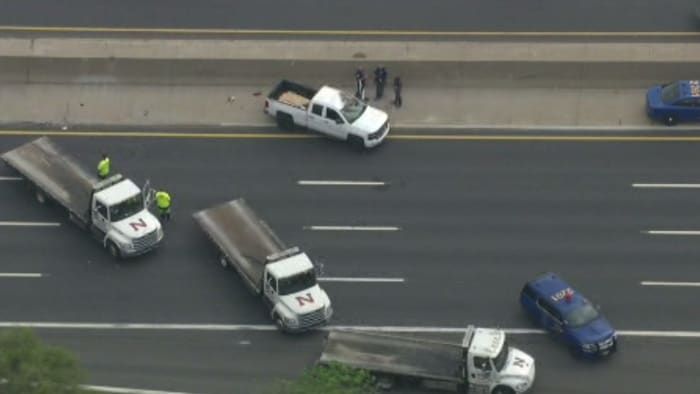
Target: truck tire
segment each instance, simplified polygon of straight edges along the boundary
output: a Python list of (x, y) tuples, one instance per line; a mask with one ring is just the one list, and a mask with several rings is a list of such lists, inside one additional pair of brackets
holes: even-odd
[(505, 386), (498, 386), (493, 389), (492, 394), (515, 394), (515, 392), (512, 388)]
[(676, 124), (677, 122), (677, 120), (675, 116), (673, 115), (667, 115), (664, 119), (664, 123), (668, 126), (672, 126)]
[(347, 138), (347, 142), (353, 147), (359, 150), (363, 150), (365, 149), (365, 145), (364, 141), (361, 137), (354, 135), (350, 134)]
[(107, 249), (110, 255), (116, 259), (121, 259), (122, 256), (121, 251), (116, 244), (112, 241), (107, 241), (106, 249)]
[(230, 265), (230, 264), (227, 257), (223, 254), (223, 253), (219, 255), (219, 262), (224, 269), (227, 269)]
[(293, 117), (289, 114), (282, 112), (277, 111), (276, 115), (276, 119), (278, 127), (283, 130), (288, 131), (292, 130), (294, 127), (294, 121)]

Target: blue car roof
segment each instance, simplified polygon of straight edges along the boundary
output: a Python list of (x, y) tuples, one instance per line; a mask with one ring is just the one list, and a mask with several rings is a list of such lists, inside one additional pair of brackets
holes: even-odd
[(683, 81), (678, 81), (680, 86), (680, 98), (700, 97), (700, 81), (696, 80), (681, 80)]
[(545, 298), (549, 304), (556, 308), (559, 312), (565, 315), (578, 308), (588, 302), (586, 298), (578, 292), (573, 289), (570, 285), (554, 273), (547, 273), (529, 282), (530, 287), (542, 298)]

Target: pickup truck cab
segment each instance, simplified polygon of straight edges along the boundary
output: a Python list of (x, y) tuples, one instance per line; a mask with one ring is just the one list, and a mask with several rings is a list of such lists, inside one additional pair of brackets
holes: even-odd
[(371, 148), (380, 144), (390, 131), (389, 116), (383, 111), (368, 105), (346, 92), (328, 86), (324, 86), (317, 90), (283, 79), (266, 98), (264, 111), (275, 119), (280, 128), (286, 130), (292, 129), (296, 126), (303, 127), (352, 144), (364, 148)]
[(617, 336), (616, 332), (608, 321), (600, 312), (597, 307), (593, 305), (580, 293), (576, 291), (562, 279), (553, 273), (547, 273), (527, 283), (523, 288), (520, 295), (520, 303), (535, 323), (564, 341), (569, 347), (573, 354), (588, 357), (602, 357), (614, 353), (617, 349)]

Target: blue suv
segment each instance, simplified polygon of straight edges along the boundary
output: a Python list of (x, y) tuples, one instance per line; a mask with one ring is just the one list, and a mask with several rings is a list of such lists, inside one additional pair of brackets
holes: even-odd
[(569, 347), (573, 354), (589, 357), (600, 357), (609, 355), (617, 350), (617, 336), (616, 332), (607, 320), (600, 314), (599, 310), (582, 295), (576, 291), (563, 280), (553, 273), (547, 273), (527, 283), (523, 288), (520, 295), (520, 302), (522, 306), (535, 323), (563, 340)]

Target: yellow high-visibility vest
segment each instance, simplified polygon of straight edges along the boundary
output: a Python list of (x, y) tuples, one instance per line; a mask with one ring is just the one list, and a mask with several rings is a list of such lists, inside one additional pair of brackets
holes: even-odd
[(163, 191), (158, 191), (155, 196), (158, 208), (165, 209), (169, 208), (171, 203), (171, 198), (169, 194), (167, 192)]
[(97, 167), (98, 173), (100, 177), (105, 177), (109, 175), (110, 169), (110, 158), (106, 157), (100, 161)]

